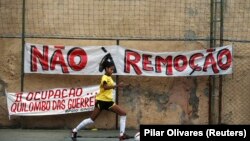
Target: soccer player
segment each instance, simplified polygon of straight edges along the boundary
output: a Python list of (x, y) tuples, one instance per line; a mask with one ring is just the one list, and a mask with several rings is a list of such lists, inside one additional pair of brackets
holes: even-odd
[(126, 111), (125, 111), (118, 105), (113, 101), (113, 97), (112, 92), (113, 94), (113, 89), (120, 87), (123, 87), (124, 85), (122, 82), (117, 85), (115, 85), (115, 83), (111, 77), (114, 70), (114, 63), (112, 62), (107, 61), (102, 64), (104, 66), (102, 66), (105, 70), (105, 74), (101, 77), (100, 90), (100, 91), (96, 96), (96, 100), (95, 107), (91, 114), (89, 118), (85, 119), (76, 126), (72, 131), (72, 136), (71, 134), (72, 139), (76, 139), (77, 137), (77, 132), (81, 129), (85, 127), (87, 125), (94, 123), (95, 120), (98, 116), (102, 110), (113, 111), (111, 112), (117, 113), (120, 117), (120, 133), (119, 137), (120, 141), (126, 139), (130, 138), (129, 137), (126, 133), (125, 135), (126, 119)]

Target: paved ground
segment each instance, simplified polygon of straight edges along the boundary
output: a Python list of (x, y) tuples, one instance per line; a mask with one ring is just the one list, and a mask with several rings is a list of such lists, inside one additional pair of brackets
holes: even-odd
[[(0, 129), (0, 141), (73, 141), (70, 137), (70, 131), (68, 130), (42, 130), (34, 129), (36, 130), (24, 129)], [(119, 130), (99, 130), (95, 131), (91, 130), (80, 130), (82, 131), (78, 132), (78, 136), (77, 141), (118, 141)], [(133, 130), (128, 130), (126, 133), (131, 136), (134, 136), (137, 131)], [(133, 137), (132, 139), (125, 140), (128, 141), (134, 141)]]

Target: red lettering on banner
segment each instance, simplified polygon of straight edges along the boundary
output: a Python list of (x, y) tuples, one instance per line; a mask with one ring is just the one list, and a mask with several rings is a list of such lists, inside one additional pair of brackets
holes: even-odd
[(82, 98), (69, 99), (68, 104), (68, 109), (74, 109), (88, 107), (94, 106), (95, 102), (95, 96), (90, 97)]
[[(68, 63), (72, 70), (79, 71), (86, 67), (87, 62), (88, 58), (87, 60), (87, 55), (85, 51), (83, 49), (79, 48), (73, 48), (68, 52), (67, 59)], [(75, 58), (78, 57), (79, 59), (79, 63), (77, 63), (79, 64), (75, 63)]]
[(219, 71), (217, 67), (217, 64), (214, 57), (212, 52), (213, 50), (212, 49), (208, 49), (207, 52), (211, 52), (212, 53), (208, 53), (208, 54), (205, 58), (205, 63), (203, 69), (204, 72), (206, 72), (208, 67), (211, 65), (212, 67), (213, 72), (215, 73), (219, 73)]
[(29, 103), (29, 107), (28, 108), (30, 112), (41, 111), (49, 111), (50, 109), (50, 105), (51, 107), (50, 101), (39, 101), (37, 102), (33, 102)]
[(199, 64), (195, 64), (195, 61), (199, 60), (197, 59), (201, 59), (205, 56), (201, 53), (195, 53), (197, 54), (193, 54), (190, 58), (189, 64), (191, 69), (195, 70), (196, 71), (201, 71), (202, 69), (203, 68), (197, 65)]
[(152, 55), (144, 54), (142, 55), (143, 61), (142, 59), (143, 70), (148, 71), (154, 71), (153, 67), (148, 66), (148, 65), (152, 65), (152, 61), (148, 60), (152, 58)]
[(166, 75), (173, 75), (172, 62), (172, 56), (169, 56), (165, 59), (159, 56), (156, 56), (155, 61), (156, 67), (156, 71), (157, 73), (161, 73), (162, 72), (161, 68), (162, 68), (161, 64), (165, 65), (166, 67)]
[[(230, 51), (231, 50), (226, 49), (222, 49), (224, 50), (219, 51), (218, 55), (217, 59), (218, 57), (218, 65), (222, 70), (226, 70), (227, 69), (231, 66), (232, 62), (232, 55)], [(226, 62), (224, 64), (223, 61), (223, 56), (227, 57), (226, 58)]]
[(63, 74), (64, 73), (69, 73), (68, 69), (63, 56), (62, 50), (58, 49), (59, 50), (55, 50), (55, 51), (51, 57), (52, 57), (50, 63), (51, 64), (50, 67), (51, 70), (55, 70), (55, 65), (57, 65), (57, 64), (61, 66)]
[[(33, 92), (29, 92), (26, 97), (26, 100), (29, 101), (34, 101), (45, 100), (49, 100), (50, 98), (59, 99), (63, 99), (68, 97), (67, 93), (67, 89), (58, 89), (54, 90), (41, 91)], [(76, 89), (76, 93), (75, 95), (77, 96), (82, 94), (82, 92), (81, 88), (77, 88), (79, 89)]]
[(125, 50), (125, 62), (124, 66), (125, 64), (124, 69), (125, 69), (124, 72), (126, 73), (130, 73), (130, 67), (131, 65), (134, 69), (137, 75), (143, 74), (142, 73), (142, 72), (137, 64), (140, 60), (141, 58), (140, 54), (136, 52), (129, 50)]
[(17, 93), (18, 96), (14, 100), (10, 100), (14, 103), (11, 103), (10, 108), (10, 113), (15, 114), (39, 115), (56, 114), (57, 112), (61, 112), (63, 111), (67, 113), (67, 110), (76, 110), (74, 112), (87, 110), (86, 111), (90, 110), (94, 107), (95, 103), (95, 96), (97, 93), (97, 91), (93, 91), (88, 93), (83, 93), (83, 88), (79, 88), (63, 89), (61, 88), (48, 90), (32, 92), (24, 93)]
[(48, 93), (48, 91), (41, 91), (41, 99), (43, 100), (47, 99)]
[(62, 97), (61, 98), (63, 99), (69, 96), (66, 95), (67, 89), (63, 89), (62, 92)]
[(26, 103), (13, 103), (11, 106), (11, 112), (15, 112), (13, 113), (20, 112), (28, 112), (28, 109), (26, 107)]
[[(232, 53), (230, 49), (223, 49), (216, 52), (217, 48), (211, 48), (206, 50), (207, 53), (202, 52), (189, 54), (185, 55), (181, 55), (176, 53), (165, 56), (160, 55), (160, 56), (148, 53), (143, 53), (136, 51), (125, 49), (124, 56), (124, 73), (134, 73), (138, 75), (142, 75), (145, 71), (145, 75), (150, 75), (156, 73), (161, 73), (165, 71), (165, 75), (185, 75), (186, 73), (182, 74), (181, 72), (191, 71), (190, 76), (194, 71), (198, 71), (207, 72), (209, 68), (209, 74), (216, 74), (221, 72), (223, 73), (226, 71), (220, 71), (230, 69), (232, 65)], [(86, 68), (88, 61), (88, 55), (83, 48), (79, 47), (70, 48), (70, 49), (65, 55), (65, 46), (54, 46), (54, 48), (50, 50), (46, 44), (41, 48), (31, 44), (31, 72), (38, 71), (38, 69), (45, 71), (53, 71), (58, 68), (63, 70), (60, 72), (66, 73), (70, 73), (70, 71), (80, 71)], [(201, 75), (205, 75), (207, 73), (200, 73)], [(32, 97), (37, 100), (39, 97)], [(92, 69), (91, 67), (87, 69)], [(51, 56), (47, 56), (51, 54)]]
[(49, 66), (48, 68), (48, 46), (43, 46), (43, 54), (39, 52), (39, 51), (36, 46), (31, 45), (31, 71), (33, 72), (37, 71), (37, 65), (38, 61), (39, 61), (43, 70), (48, 70)]
[(26, 100), (29, 101), (31, 101), (33, 98), (33, 92), (29, 92), (27, 96), (26, 95)]
[(22, 93), (16, 93), (16, 98), (15, 102), (21, 102), (22, 100), (22, 94), (24, 93), (20, 92)]
[[(166, 75), (173, 75), (173, 70), (180, 72), (186, 71), (188, 67), (193, 70), (190, 74), (190, 75), (195, 71), (200, 71), (207, 72), (207, 69), (211, 67), (214, 74), (215, 74), (219, 73), (219, 69), (224, 70), (229, 69), (232, 64), (232, 55), (230, 50), (228, 49), (224, 49), (220, 51), (213, 53), (216, 49), (207, 49), (208, 54), (205, 57), (205, 54), (201, 53), (193, 53), (189, 59), (188, 56), (182, 55), (178, 55), (174, 57), (171, 55), (164, 57), (155, 55), (155, 62), (151, 62), (152, 55), (147, 54), (143, 54), (141, 55), (135, 51), (127, 50), (125, 52), (125, 61), (124, 72), (126, 73), (130, 73), (131, 65), (133, 68), (137, 75), (141, 75), (143, 72), (142, 70), (146, 71), (150, 71), (153, 72), (155, 68), (155, 73), (162, 73), (162, 70), (163, 66), (166, 66)], [(203, 63), (203, 65), (199, 66), (198, 63), (199, 62), (199, 64)], [(141, 62), (142, 69), (139, 67)], [(213, 57), (217, 55), (217, 58)]]
[(48, 98), (49, 100), (52, 96), (53, 98), (54, 92), (53, 90), (49, 90), (49, 94)]
[(83, 91), (82, 88), (71, 88), (69, 93), (69, 97), (74, 97), (78, 96), (78, 97), (82, 95)]
[[(187, 67), (187, 63), (188, 65), (187, 61), (187, 57), (183, 55), (179, 55), (175, 57), (174, 60), (174, 66), (176, 70), (180, 72), (184, 71)], [(183, 63), (178, 63), (181, 61)]]
[(34, 100), (40, 100), (41, 99), (40, 96), (40, 92), (35, 92), (34, 95), (35, 93)]
[(65, 108), (65, 100), (56, 100), (58, 101), (54, 100), (53, 99), (52, 106), (52, 110), (64, 110)]
[(61, 91), (59, 90), (55, 90), (55, 93), (54, 98), (56, 99), (61, 97)]
[[(65, 48), (65, 46), (54, 46), (55, 50), (52, 55), (49, 61), (49, 59), (48, 53), (49, 55), (49, 47), (45, 45), (44, 44), (43, 49), (41, 52), (36, 46), (32, 45), (31, 46), (31, 70), (32, 72), (36, 72), (38, 69), (38, 64), (40, 64), (43, 71), (49, 71), (49, 69), (53, 71), (54, 70), (56, 69), (56, 66), (59, 66), (62, 70), (63, 73), (69, 73), (69, 68), (70, 68), (75, 71), (79, 71), (85, 68), (86, 65), (88, 60), (87, 55), (87, 53), (82, 49), (78, 47), (72, 48), (67, 54), (67, 61), (65, 61), (62, 50), (66, 49)], [(78, 62), (76, 62), (77, 60), (78, 58)]]

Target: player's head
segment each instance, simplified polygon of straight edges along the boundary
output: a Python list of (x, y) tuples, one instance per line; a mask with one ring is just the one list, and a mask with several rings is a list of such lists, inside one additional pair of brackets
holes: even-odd
[(106, 74), (108, 75), (112, 75), (112, 73), (113, 73), (115, 68), (114, 67), (114, 63), (112, 62), (106, 61), (103, 65), (103, 66), (105, 69)]

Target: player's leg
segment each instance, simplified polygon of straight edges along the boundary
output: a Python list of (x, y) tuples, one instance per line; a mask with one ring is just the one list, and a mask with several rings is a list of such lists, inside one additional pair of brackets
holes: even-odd
[(95, 120), (98, 116), (101, 110), (99, 108), (95, 108), (93, 112), (91, 114), (90, 118), (88, 118), (84, 120), (75, 128), (76, 130), (77, 131), (81, 129), (90, 124), (94, 123)]
[(125, 134), (126, 122), (126, 114), (125, 110), (124, 110), (118, 105), (114, 104), (111, 108), (110, 106), (110, 110), (116, 113), (120, 116), (120, 140), (128, 139), (129, 137), (129, 136)]
[(94, 123), (95, 119), (97, 118), (101, 111), (98, 107), (95, 107), (92, 113), (91, 114), (90, 118), (85, 119), (77, 125), (77, 127), (72, 130), (72, 136), (70, 137), (75, 138), (77, 137), (77, 132), (81, 129), (90, 124)]
[(119, 105), (115, 104), (113, 104), (109, 109), (109, 110), (114, 112), (118, 114), (120, 116), (126, 116), (126, 111), (122, 109)]

